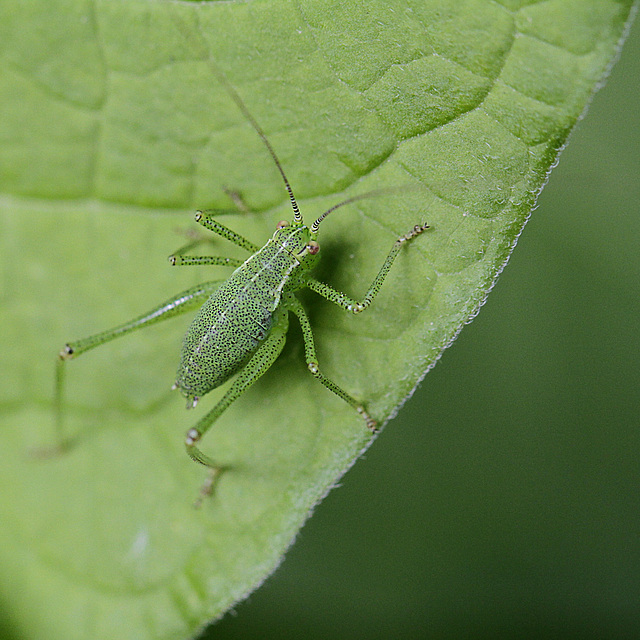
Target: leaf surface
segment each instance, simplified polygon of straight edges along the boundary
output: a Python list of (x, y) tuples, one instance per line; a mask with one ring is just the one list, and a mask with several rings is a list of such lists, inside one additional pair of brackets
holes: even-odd
[[(201, 510), (191, 508), (205, 473), (183, 453), (182, 435), (221, 395), (216, 390), (191, 413), (170, 390), (188, 318), (176, 319), (106, 345), (69, 364), (66, 420), (79, 442), (67, 456), (35, 461), (28, 452), (52, 441), (53, 358), (63, 343), (125, 321), (195, 283), (224, 277), (225, 269), (170, 268), (165, 258), (197, 231), (190, 209), (233, 207), (225, 189), (237, 190), (251, 210), (225, 216), (224, 223), (262, 245), (279, 219), (291, 217), (279, 175), (262, 143), (213, 74), (207, 61), (210, 56), (242, 97), (276, 149), (308, 223), (328, 207), (356, 193), (393, 186), (398, 192), (358, 202), (333, 214), (320, 227), (323, 259), (317, 276), (355, 297), (363, 295), (395, 239), (424, 220), (433, 227), (402, 251), (372, 308), (356, 318), (307, 292), (302, 295), (312, 321), (321, 366), (325, 374), (359, 398), (381, 423), (393, 414), (484, 299), (512, 249), (560, 148), (613, 58), (631, 8), (631, 1), (467, 2), (275, 2), (179, 4), (163, 2), (52, 0), (0, 5), (0, 214), (3, 383), (0, 402), (3, 431), (0, 516), (0, 599), (6, 638), (181, 638), (191, 635), (253, 589), (275, 568), (310, 511), (370, 443), (370, 434), (354, 411), (314, 380), (305, 368), (302, 336), (294, 321), (284, 353), (270, 371), (218, 421), (201, 447), (230, 469)], [(239, 256), (238, 249), (216, 240), (209, 253)]]

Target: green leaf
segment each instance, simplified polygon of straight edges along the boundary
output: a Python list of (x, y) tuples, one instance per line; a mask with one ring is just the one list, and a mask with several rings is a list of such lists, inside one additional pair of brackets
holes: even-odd
[[(184, 4), (137, 2), (35, 1), (0, 4), (0, 156), (2, 284), (2, 457), (0, 467), (0, 634), (7, 638), (182, 638), (190, 635), (252, 590), (276, 567), (305, 518), (371, 441), (360, 417), (307, 374), (300, 331), (293, 323), (286, 349), (274, 367), (226, 413), (203, 442), (203, 449), (231, 469), (220, 480), (215, 496), (196, 512), (191, 505), (206, 474), (183, 453), (182, 435), (221, 394), (215, 391), (190, 414), (170, 390), (187, 319), (173, 320), (95, 350), (68, 365), (67, 424), (80, 441), (69, 454), (44, 461), (29, 456), (32, 449), (52, 442), (53, 359), (63, 343), (129, 319), (190, 285), (223, 276), (225, 270), (172, 269), (165, 260), (195, 228), (190, 209), (232, 206), (224, 187), (238, 190), (253, 212), (227, 216), (224, 222), (257, 243), (265, 242), (277, 220), (291, 216), (278, 174), (262, 143), (203, 61), (201, 43), (248, 105), (278, 153), (308, 221), (348, 195), (386, 186), (408, 189), (341, 209), (323, 223), (321, 278), (353, 295), (362, 296), (395, 238), (423, 220), (433, 227), (403, 250), (372, 309), (355, 318), (313, 295), (304, 294), (324, 372), (360, 399), (380, 422), (392, 415), (463, 325), (478, 309), (512, 249), (557, 153), (613, 58), (631, 8), (631, 1), (467, 2), (366, 3), (276, 2)], [(217, 241), (212, 252), (239, 255), (235, 248)]]

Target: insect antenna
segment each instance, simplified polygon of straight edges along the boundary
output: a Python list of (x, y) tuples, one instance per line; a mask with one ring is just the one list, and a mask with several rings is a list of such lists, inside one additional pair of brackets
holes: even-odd
[(277, 155), (261, 127), (249, 111), (239, 95), (228, 81), (222, 72), (216, 69), (209, 59), (209, 64), (219, 80), (243, 114), (247, 119), (264, 143), (279, 171), (289, 196), (294, 215), (294, 222), (302, 224), (303, 220), (295, 197), (292, 189)]
[(285, 186), (288, 193), (294, 216), (294, 222), (297, 224), (303, 224), (303, 219), (291, 186), (287, 178), (283, 168), (276, 153), (263, 130), (250, 112), (242, 99), (227, 79), (223, 72), (213, 61), (206, 47), (203, 42), (202, 34), (194, 29), (190, 31), (187, 26), (182, 20), (178, 19), (178, 26), (189, 42), (191, 40), (190, 36), (198, 36), (199, 41), (197, 54), (203, 61), (207, 63), (212, 73), (223, 87), (262, 140), (273, 160), (283, 180)]
[(359, 200), (385, 195), (396, 192), (406, 192), (407, 188), (390, 188), (388, 189), (381, 189), (368, 192), (351, 197), (332, 206), (318, 217), (312, 224), (310, 230), (313, 235), (318, 232), (320, 223), (332, 212), (341, 207)]

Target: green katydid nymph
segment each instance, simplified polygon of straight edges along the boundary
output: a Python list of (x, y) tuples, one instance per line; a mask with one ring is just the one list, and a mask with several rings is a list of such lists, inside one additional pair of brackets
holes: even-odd
[(338, 208), (358, 200), (380, 194), (371, 192), (350, 197), (328, 209), (309, 226), (305, 224), (289, 181), (269, 140), (236, 91), (212, 63), (212, 71), (261, 139), (279, 171), (291, 204), (293, 213), (291, 221), (281, 221), (264, 246), (260, 247), (219, 223), (207, 212), (197, 212), (196, 221), (214, 233), (246, 250), (249, 256), (246, 260), (225, 257), (173, 255), (170, 260), (173, 265), (224, 265), (236, 268), (227, 280), (204, 283), (180, 293), (141, 316), (114, 328), (67, 344), (59, 354), (56, 378), (56, 421), (61, 443), (65, 442), (62, 434), (64, 373), (66, 361), (118, 337), (191, 310), (199, 309), (184, 338), (174, 389), (178, 389), (187, 399), (187, 407), (194, 407), (203, 395), (232, 379), (230, 386), (219, 402), (186, 433), (185, 446), (190, 458), (210, 469), (210, 475), (202, 490), (203, 496), (209, 493), (221, 470), (214, 459), (200, 450), (199, 442), (220, 416), (234, 401), (272, 366), (285, 344), (290, 312), (297, 317), (302, 329), (307, 367), (312, 375), (356, 410), (368, 428), (375, 432), (376, 422), (363, 404), (322, 373), (317, 359), (311, 323), (295, 292), (307, 287), (348, 312), (356, 314), (365, 310), (374, 300), (402, 246), (423, 232), (429, 225), (419, 224), (396, 240), (364, 297), (358, 301), (313, 277), (312, 272), (320, 258), (319, 229), (326, 217)]

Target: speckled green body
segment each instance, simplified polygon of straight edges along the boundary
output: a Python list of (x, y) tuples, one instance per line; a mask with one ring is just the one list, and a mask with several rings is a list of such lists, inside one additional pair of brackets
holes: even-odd
[(274, 364), (285, 344), (290, 312), (297, 317), (302, 332), (307, 369), (319, 382), (353, 408), (372, 432), (378, 426), (361, 402), (322, 373), (318, 363), (311, 324), (302, 304), (294, 293), (305, 286), (350, 313), (357, 314), (365, 310), (374, 300), (402, 246), (429, 227), (425, 224), (415, 225), (407, 234), (397, 237), (363, 299), (355, 299), (314, 278), (311, 273), (319, 258), (320, 245), (317, 240), (320, 225), (331, 212), (350, 203), (390, 192), (385, 190), (353, 195), (326, 210), (307, 228), (292, 189), (272, 146), (238, 94), (212, 63), (211, 69), (262, 140), (282, 177), (293, 211), (293, 220), (279, 222), (273, 236), (262, 248), (218, 222), (208, 212), (198, 211), (194, 219), (201, 225), (252, 254), (244, 263), (236, 258), (220, 256), (189, 256), (181, 250), (169, 258), (172, 265), (232, 266), (237, 268), (225, 282), (204, 282), (174, 296), (140, 316), (110, 329), (67, 344), (59, 354), (56, 370), (55, 416), (61, 450), (68, 447), (70, 440), (63, 434), (63, 392), (66, 361), (119, 337), (196, 308), (200, 308), (185, 336), (175, 386), (187, 399), (187, 408), (193, 407), (200, 397), (233, 377), (229, 387), (215, 405), (186, 432), (184, 443), (188, 455), (195, 461), (209, 468), (210, 473), (201, 490), (201, 499), (210, 494), (217, 479), (225, 468), (199, 449), (199, 442), (226, 409), (259, 379)]
[(218, 256), (185, 256), (179, 253), (169, 258), (173, 265), (229, 265), (237, 268), (225, 282), (206, 282), (179, 293), (142, 315), (116, 327), (65, 345), (60, 353), (56, 370), (56, 424), (59, 434), (59, 451), (70, 445), (63, 433), (63, 392), (66, 361), (116, 338), (195, 308), (200, 308), (185, 336), (175, 387), (187, 397), (187, 407), (193, 407), (200, 397), (233, 377), (232, 383), (212, 409), (186, 432), (185, 449), (193, 460), (208, 467), (211, 473), (201, 489), (201, 498), (211, 493), (214, 484), (224, 468), (198, 448), (200, 440), (227, 408), (260, 378), (278, 358), (286, 341), (289, 314), (293, 313), (299, 320), (304, 342), (305, 358), (309, 372), (327, 388), (355, 409), (369, 429), (375, 432), (377, 423), (369, 414), (364, 405), (321, 372), (318, 363), (310, 321), (295, 292), (306, 286), (348, 312), (356, 314), (365, 310), (376, 296), (402, 246), (428, 228), (427, 224), (416, 225), (410, 232), (396, 240), (364, 297), (359, 301), (314, 278), (310, 272), (319, 260), (318, 228), (327, 215), (339, 207), (369, 195), (354, 196), (327, 210), (308, 227), (304, 223), (286, 180), (294, 210), (293, 222), (280, 221), (272, 238), (261, 248), (201, 212), (196, 213), (196, 221), (252, 254), (246, 261)]
[(209, 297), (195, 317), (185, 336), (175, 385), (192, 405), (198, 398), (219, 386), (243, 368), (268, 336), (273, 324), (273, 315), (280, 304), (283, 293), (294, 291), (304, 285), (304, 276), (314, 265), (316, 256), (307, 252), (310, 235), (308, 226), (279, 227), (266, 244), (249, 258)]

